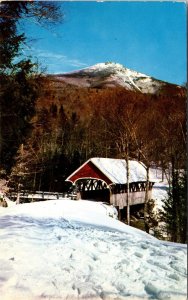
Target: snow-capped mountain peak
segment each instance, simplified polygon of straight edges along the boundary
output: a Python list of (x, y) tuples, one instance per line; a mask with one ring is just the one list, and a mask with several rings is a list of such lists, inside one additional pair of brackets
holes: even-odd
[(99, 63), (90, 67), (85, 68), (81, 70), (75, 71), (68, 73), (56, 75), (57, 78), (62, 80), (70, 84), (85, 87), (114, 87), (119, 86), (124, 87), (129, 90), (135, 90), (144, 93), (153, 93), (157, 92), (160, 88), (166, 84), (165, 82), (155, 79), (145, 74), (129, 69), (118, 63), (107, 62), (105, 63)]
[(104, 63), (99, 63), (95, 65), (85, 69), (85, 72), (92, 73), (94, 72), (96, 76), (97, 75), (109, 76), (121, 86), (125, 87), (132, 90), (137, 90), (141, 92), (148, 93), (153, 93), (157, 90), (163, 85), (162, 81), (157, 80), (145, 74), (129, 69), (118, 63), (108, 62)]

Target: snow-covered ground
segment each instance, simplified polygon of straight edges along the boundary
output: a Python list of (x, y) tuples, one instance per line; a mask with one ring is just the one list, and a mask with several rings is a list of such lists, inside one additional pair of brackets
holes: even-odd
[(162, 172), (160, 168), (150, 168), (150, 180), (154, 182), (156, 182), (155, 183), (152, 190), (152, 197), (155, 201), (155, 208), (156, 212), (163, 209), (163, 200), (167, 198), (168, 196), (169, 185), (168, 182), (167, 178), (164, 176), (163, 182), (162, 179)]
[(187, 250), (185, 245), (162, 242), (139, 230), (135, 229), (107, 216), (105, 210), (97, 203), (82, 200), (78, 201), (64, 199), (16, 205), (6, 208), (0, 207), (0, 300), (30, 300), (49, 299), (54, 300), (58, 299), (65, 300), (85, 299), (89, 300), (148, 299), (186, 299), (186, 254)]

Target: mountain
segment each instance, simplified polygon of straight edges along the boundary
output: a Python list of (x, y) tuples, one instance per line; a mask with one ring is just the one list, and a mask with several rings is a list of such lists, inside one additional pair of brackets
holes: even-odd
[(181, 89), (181, 87), (174, 84), (172, 84), (159, 80), (147, 75), (138, 72), (130, 69), (126, 68), (120, 64), (116, 63), (107, 62), (105, 63), (100, 63), (90, 67), (80, 70), (68, 73), (62, 74), (50, 75), (55, 79), (62, 82), (79, 87), (97, 88), (118, 87), (122, 87), (128, 90), (138, 91), (142, 93), (147, 93), (154, 94), (159, 92), (167, 87), (171, 87), (173, 89)]

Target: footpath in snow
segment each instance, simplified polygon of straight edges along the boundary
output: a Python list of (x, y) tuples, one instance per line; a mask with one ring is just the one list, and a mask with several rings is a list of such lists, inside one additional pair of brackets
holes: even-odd
[(54, 300), (59, 299), (63, 300), (67, 299), (71, 300), (80, 299), (95, 300), (150, 299), (171, 300), (186, 299), (187, 276), (186, 271), (186, 258), (187, 250), (185, 245), (169, 243), (160, 241), (137, 229), (128, 226), (107, 216), (99, 204), (87, 201), (64, 200), (57, 200), (16, 205), (8, 208), (0, 208), (0, 300), (32, 300), (47, 299)]

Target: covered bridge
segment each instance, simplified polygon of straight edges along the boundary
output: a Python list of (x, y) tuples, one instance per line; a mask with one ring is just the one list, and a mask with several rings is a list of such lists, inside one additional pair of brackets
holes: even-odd
[[(127, 173), (126, 160), (120, 159), (103, 158), (95, 157), (97, 158), (92, 158), (87, 161), (71, 174), (66, 180), (72, 182), (76, 187), (78, 194), (78, 199), (89, 199), (109, 202), (109, 203), (119, 207), (121, 209), (127, 206)], [(140, 204), (144, 203), (146, 186), (146, 169), (142, 163), (134, 160), (129, 160), (129, 168), (130, 172), (129, 177), (130, 205)], [(152, 188), (154, 183), (149, 181), (149, 198), (151, 198), (151, 194)]]

